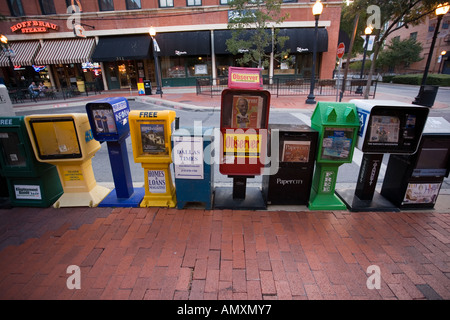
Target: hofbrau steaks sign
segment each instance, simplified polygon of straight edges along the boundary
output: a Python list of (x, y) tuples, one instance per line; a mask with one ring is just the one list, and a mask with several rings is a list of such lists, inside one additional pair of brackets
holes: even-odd
[(10, 27), (12, 32), (31, 33), (44, 33), (49, 31), (50, 30), (58, 30), (58, 25), (49, 22), (37, 20), (30, 20), (28, 21), (20, 22)]

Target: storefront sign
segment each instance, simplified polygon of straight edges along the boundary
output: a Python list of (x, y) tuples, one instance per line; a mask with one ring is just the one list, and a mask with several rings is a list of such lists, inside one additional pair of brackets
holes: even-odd
[(50, 30), (57, 30), (60, 28), (56, 24), (44, 21), (32, 20), (28, 20), (30, 21), (26, 21), (18, 23), (10, 27), (12, 32), (17, 32), (21, 31), (21, 33), (44, 33), (49, 31)]
[(309, 49), (307, 48), (297, 47), (297, 52), (301, 53), (304, 52), (309, 52)]
[(263, 85), (262, 82), (261, 69), (257, 68), (248, 68), (230, 67), (229, 69), (228, 88), (255, 89), (261, 89)]

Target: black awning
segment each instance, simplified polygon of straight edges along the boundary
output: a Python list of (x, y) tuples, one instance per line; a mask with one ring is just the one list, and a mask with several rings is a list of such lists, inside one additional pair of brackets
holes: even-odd
[(211, 42), (210, 31), (194, 31), (190, 32), (182, 32), (160, 33), (155, 36), (160, 50), (159, 55), (164, 56), (209, 55), (211, 54)]
[(214, 46), (215, 54), (230, 54), (230, 53), (227, 48), (226, 41), (226, 40), (231, 38), (232, 37), (231, 32), (231, 30), (215, 30), (214, 33)]
[(148, 35), (132, 35), (130, 36), (125, 36), (101, 37), (97, 45), (91, 58), (93, 62), (113, 61), (122, 60), (137, 60), (146, 59), (152, 57), (149, 54), (151, 47), (151, 37)]
[[(313, 52), (314, 38), (314, 28), (294, 28), (290, 29), (280, 29), (279, 36), (288, 36), (289, 38), (285, 43), (283, 49), (290, 49), (290, 54), (297, 53), (304, 53)], [(318, 33), (317, 52), (324, 52), (328, 51), (328, 36), (326, 28), (318, 28)]]
[[(232, 31), (230, 30), (215, 30), (214, 33), (214, 44), (215, 54), (231, 54), (228, 50), (226, 43), (228, 39), (232, 38)], [(250, 40), (251, 36), (255, 31), (250, 29), (248, 30), (244, 30), (241, 35), (239, 39), (246, 40)], [(267, 53), (271, 53), (271, 45), (269, 45), (263, 50)], [(271, 30), (266, 30), (266, 32), (270, 35)]]

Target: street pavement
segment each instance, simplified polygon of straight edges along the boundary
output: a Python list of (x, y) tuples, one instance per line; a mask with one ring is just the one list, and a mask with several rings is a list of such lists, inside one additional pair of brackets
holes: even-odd
[[(450, 197), (447, 178), (434, 209), (390, 212), (311, 211), (305, 206), (269, 206), (268, 210), (205, 210), (193, 206), (183, 209), (157, 208), (16, 208), (0, 210), (0, 300), (22, 299), (183, 300), (165, 310), (168, 315), (176, 316), (187, 300), (295, 300), (300, 299), (379, 300), (392, 299), (415, 300), (450, 300)], [(29, 102), (13, 105), (17, 115), (44, 113), (64, 113), (79, 110), (89, 101), (112, 96), (126, 96), (135, 108), (163, 109), (172, 108), (183, 114), (179, 125), (191, 125), (187, 121), (200, 120), (206, 125), (217, 123), (220, 107), (220, 97), (196, 95), (195, 88), (163, 88), (163, 96), (140, 96), (131, 91), (107, 92), (93, 96), (82, 96), (65, 100)], [(297, 121), (307, 124), (315, 106), (304, 104), (305, 96), (297, 97), (272, 97), (270, 122)], [(376, 98), (412, 102), (414, 87), (381, 84)], [(441, 89), (430, 115), (443, 117), (450, 121), (450, 89)], [(101, 166), (108, 167), (106, 146), (102, 146), (103, 158), (99, 166), (93, 166), (98, 183), (113, 187), (112, 180), (98, 175)], [(352, 185), (356, 178), (359, 160), (355, 160), (348, 172), (354, 173), (347, 185)], [(288, 305), (271, 310), (273, 317), (299, 305)], [(335, 97), (315, 97), (319, 101), (335, 101)], [(212, 315), (223, 316), (224, 309), (220, 306)], [(143, 180), (135, 179), (136, 186), (141, 186)], [(226, 183), (226, 178), (220, 177), (218, 183)], [(143, 169), (136, 165), (136, 173)]]

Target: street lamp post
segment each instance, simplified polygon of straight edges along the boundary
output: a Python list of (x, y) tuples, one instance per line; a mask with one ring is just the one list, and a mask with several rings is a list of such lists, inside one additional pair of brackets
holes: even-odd
[(159, 48), (155, 38), (156, 34), (156, 31), (152, 26), (149, 31), (149, 33), (152, 39), (153, 45), (153, 55), (155, 63), (155, 71), (157, 88), (156, 90), (156, 94), (160, 94), (162, 96), (163, 93), (161, 87), (162, 87), (161, 82), (159, 67), (158, 54), (158, 48)]
[(323, 10), (323, 4), (319, 1), (321, 0), (317, 0), (313, 7), (312, 11), (315, 18), (314, 44), (313, 45), (313, 53), (312, 70), (311, 75), (310, 92), (307, 98), (306, 103), (309, 104), (314, 104), (316, 103), (314, 94), (315, 78), (315, 65), (317, 48), (318, 36), (318, 22), (321, 14)]
[[(366, 36), (364, 50), (362, 64), (360, 74), (360, 79), (363, 79), (365, 62), (368, 46), (370, 36), (373, 30), (372, 27), (369, 26), (365, 28), (365, 32), (364, 30)], [(361, 94), (363, 93), (362, 88), (362, 86), (358, 86), (355, 92), (355, 94)]]
[(426, 64), (421, 83), (421, 85), (418, 96), (416, 96), (415, 100), (411, 103), (416, 104), (421, 104), (422, 100), (423, 100), (424, 90), (424, 86), (426, 82), (431, 61), (437, 36), (441, 21), (444, 15), (449, 11), (450, 7), (447, 2), (443, 5), (441, 4), (436, 8), (435, 13), (437, 17), (437, 23), (434, 32), (431, 45)]

